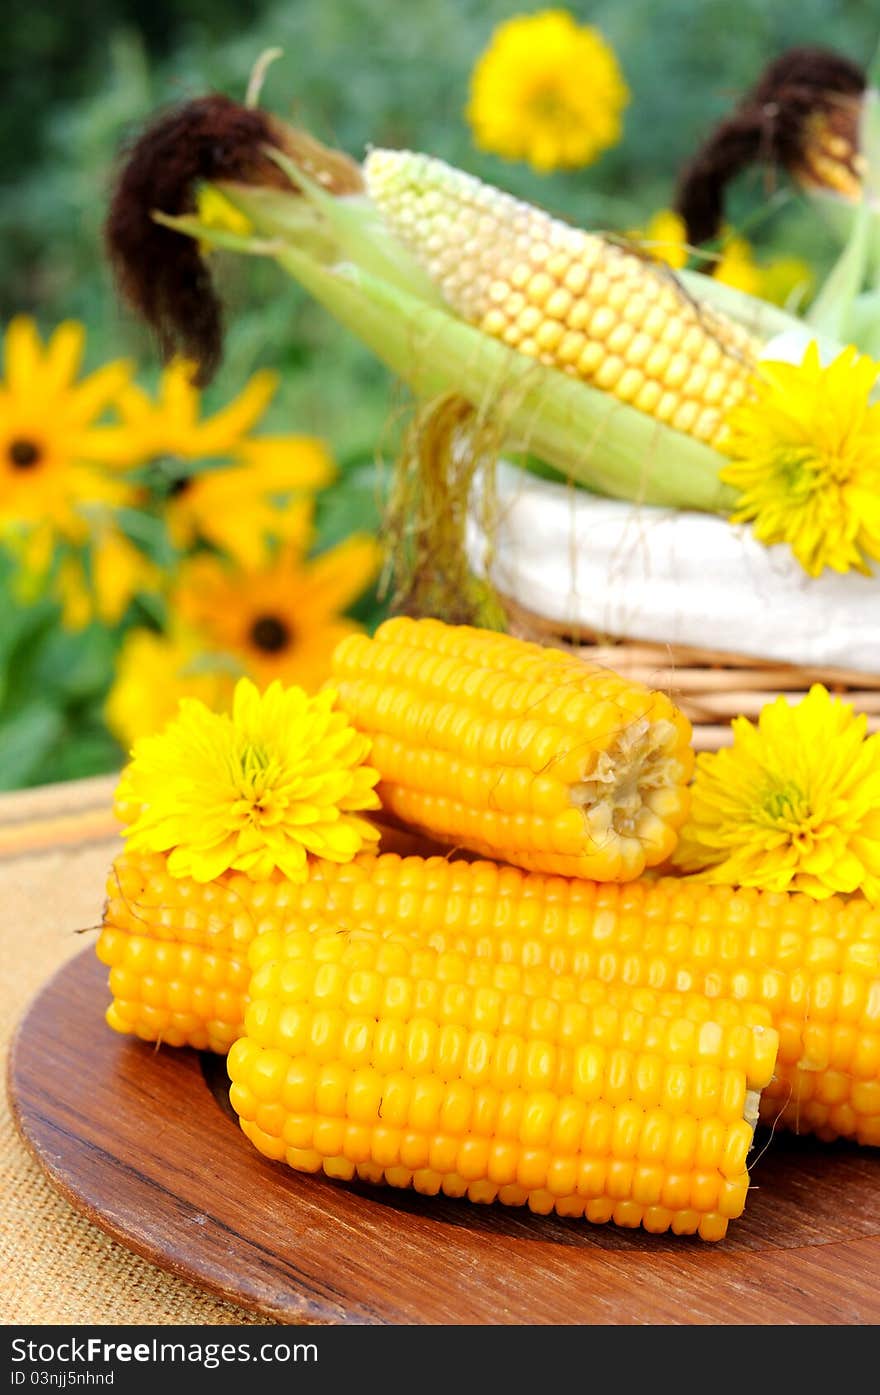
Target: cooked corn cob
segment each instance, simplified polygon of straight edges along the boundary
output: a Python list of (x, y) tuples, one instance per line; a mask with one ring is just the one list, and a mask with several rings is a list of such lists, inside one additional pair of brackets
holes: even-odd
[[(242, 1029), (248, 978), (247, 950), (259, 929), (277, 927), (280, 919), (297, 914), (298, 894), (284, 878), (256, 882), (242, 874), (228, 873), (207, 884), (169, 874), (166, 854), (125, 851), (115, 859), (107, 879), (102, 928), (96, 946), (97, 957), (110, 968), (109, 983), (112, 1000), (105, 1017), (114, 1030), (176, 1047), (185, 1046), (225, 1053)], [(383, 849), (407, 853), (424, 852), (429, 845), (404, 831), (385, 829), (382, 836)], [(124, 822), (129, 821), (117, 802), (117, 811)]]
[(421, 263), (456, 314), (522, 352), (607, 391), (678, 430), (722, 449), (725, 436), (724, 415), (745, 394), (760, 346), (748, 333), (723, 315), (688, 298), (672, 276), (624, 247), (573, 227), (434, 158), (410, 152), (373, 149), (363, 166), (368, 193), (394, 232)]
[(557, 1000), (503, 962), (430, 949), (423, 935), (329, 927), (268, 932), (254, 941), (245, 1034), (229, 1052), (230, 1097), (245, 1133), (264, 1154), (300, 1170), (361, 1179), (484, 1202), (494, 1201), (598, 1221), (719, 1239), (743, 1208), (749, 1183), (747, 1164), (760, 1090), (772, 1075), (777, 1036), (771, 1028), (734, 1027)]
[[(828, 1140), (841, 1136), (880, 1146), (880, 912), (861, 899), (816, 901), (804, 895), (738, 890), (668, 877), (617, 886), (524, 872), (496, 864), (384, 855), (360, 857), (342, 869), (316, 863), (309, 883), (299, 889), (290, 909), (303, 924), (392, 937), (418, 935), (426, 946), (468, 962), (503, 965), (508, 983), (520, 985), (517, 973), (528, 971), (533, 990), (561, 1002), (600, 1001), (662, 1013), (675, 1011), (675, 998), (691, 998), (690, 1016), (701, 1010), (730, 1021), (771, 1022), (781, 1038), (775, 1076), (761, 1098), (762, 1119)], [(760, 1014), (730, 1018), (737, 1004)], [(596, 997), (601, 983), (614, 990), (609, 998)], [(636, 990), (652, 992), (651, 999), (632, 997)]]
[[(371, 928), (379, 924), (386, 909), (388, 935), (408, 931), (406, 899), (413, 869), (418, 874), (423, 858), (411, 854), (403, 864), (398, 853), (356, 865), (351, 878), (335, 880), (324, 860), (314, 860), (310, 885), (293, 886), (281, 877), (259, 882), (229, 872), (210, 884), (169, 875), (165, 854), (123, 852), (115, 861), (109, 877), (102, 929), (96, 946), (99, 959), (110, 967), (109, 984), (113, 999), (105, 1017), (115, 1030), (172, 1046), (188, 1046), (225, 1053), (243, 1029), (249, 973), (247, 951), (260, 930), (332, 926), (338, 911), (347, 929), (360, 906)], [(596, 978), (560, 988), (558, 979), (552, 989), (590, 1005), (605, 1003), (640, 1011), (750, 1025), (771, 1025), (770, 1011), (692, 994), (685, 1005), (681, 994), (603, 982)], [(517, 942), (500, 936), (490, 952), (501, 957), (517, 954)], [(383, 842), (407, 846), (396, 831), (388, 832)], [(447, 944), (440, 925), (432, 933), (432, 945)], [(487, 908), (476, 885), (474, 907), (484, 914)], [(399, 865), (403, 871), (399, 888), (394, 889), (394, 872)], [(430, 913), (434, 901), (429, 891), (424, 908)], [(443, 857), (433, 859), (439, 868), (450, 866)], [(484, 959), (487, 945), (480, 943), (475, 950)], [(540, 969), (544, 983), (551, 970)], [(412, 905), (421, 914), (419, 898)]]
[[(397, 897), (387, 900), (383, 888), (396, 865), (387, 853), (373, 864), (360, 864), (352, 879), (337, 883), (329, 876), (323, 859), (313, 862), (311, 885), (294, 887), (281, 877), (259, 883), (229, 872), (209, 884), (170, 875), (164, 854), (124, 852), (115, 861), (108, 878), (102, 928), (96, 947), (98, 958), (110, 968), (108, 984), (113, 997), (105, 1018), (114, 1030), (174, 1047), (186, 1046), (226, 1053), (243, 1028), (249, 972), (247, 955), (253, 937), (263, 929), (302, 927), (304, 923), (325, 925), (336, 907), (347, 918), (361, 896), (372, 926), (378, 904), (389, 906), (389, 934), (408, 925)], [(582, 1002), (630, 1006), (638, 1010), (682, 1015), (681, 995), (594, 981), (581, 983), (577, 991)], [(758, 1010), (744, 1014), (739, 1004), (714, 1004), (694, 994), (685, 1014), (694, 1018), (713, 1016), (725, 1022), (771, 1025), (769, 1012)], [(396, 830), (387, 834), (382, 842), (407, 846)], [(408, 862), (400, 890), (405, 895), (408, 874), (422, 859)], [(510, 942), (499, 940), (497, 953), (510, 952)]]
[(344, 639), (333, 657), (333, 683), (353, 724), (372, 738), (371, 763), (380, 773), (379, 795), (385, 811), (434, 837), (523, 867), (602, 880), (628, 880), (666, 859), (673, 849), (688, 806), (687, 784), (693, 767), (689, 724), (668, 698), (572, 655), (500, 634), (425, 619), (385, 621), (372, 639), (361, 634)]
[(673, 878), (615, 886), (528, 873), (503, 865), (390, 854), (362, 856), (344, 867), (315, 860), (309, 882), (295, 887), (280, 878), (258, 884), (232, 873), (206, 885), (168, 876), (164, 856), (124, 853), (113, 864), (98, 955), (111, 968), (109, 1025), (147, 1039), (225, 1052), (242, 1030), (248, 979), (247, 950), (257, 933), (288, 929), (380, 933), (387, 939), (420, 935), (425, 945), (438, 952), (506, 966), (508, 987), (566, 1002), (748, 1025), (772, 1024), (781, 1038), (776, 1073), (762, 1097), (762, 1119), (828, 1140), (841, 1136), (880, 1146), (880, 912), (859, 899), (816, 902), (805, 896), (715, 887)]
[(226, 1052), (241, 1030), (248, 977), (247, 952), (265, 905), (277, 907), (286, 883), (254, 882), (243, 874), (227, 874), (207, 884), (169, 875), (165, 855), (125, 852), (116, 858), (108, 878), (102, 930), (95, 949), (100, 960), (110, 967), (109, 984), (113, 999), (106, 1015), (109, 1025), (118, 1031), (165, 1044)]

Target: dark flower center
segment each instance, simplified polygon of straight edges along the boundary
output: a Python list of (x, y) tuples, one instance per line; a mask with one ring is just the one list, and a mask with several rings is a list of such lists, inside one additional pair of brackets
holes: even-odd
[(17, 438), (12, 441), (8, 448), (8, 458), (14, 467), (20, 469), (28, 469), (38, 464), (42, 455), (41, 449), (33, 442), (24, 438)]
[(184, 494), (191, 488), (194, 478), (190, 475), (182, 475), (173, 480), (168, 490), (168, 497), (178, 497)]
[(250, 631), (250, 638), (255, 647), (267, 653), (273, 654), (278, 653), (289, 646), (293, 637), (291, 630), (285, 622), (276, 616), (268, 615), (262, 615), (255, 620)]

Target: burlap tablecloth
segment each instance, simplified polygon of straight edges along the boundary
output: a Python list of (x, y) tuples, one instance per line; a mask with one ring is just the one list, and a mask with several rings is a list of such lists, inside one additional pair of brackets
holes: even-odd
[[(0, 1320), (5, 1324), (237, 1324), (263, 1321), (162, 1271), (109, 1238), (57, 1194), (16, 1133), (4, 1087), (0, 1131)], [(58, 967), (83, 947), (82, 927), (94, 926), (100, 915), (106, 870), (118, 846), (109, 808), (114, 781), (105, 778), (0, 796), (0, 1048), (4, 1082), (10, 1041), (27, 1004)]]

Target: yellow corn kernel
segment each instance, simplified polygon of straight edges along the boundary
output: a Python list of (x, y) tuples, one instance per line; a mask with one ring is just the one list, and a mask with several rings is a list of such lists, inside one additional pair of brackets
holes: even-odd
[[(709, 438), (702, 408), (719, 401), (718, 387), (709, 395), (704, 369), (711, 367), (722, 379), (731, 404), (744, 396), (759, 348), (753, 338), (721, 313), (682, 294), (668, 269), (634, 256), (621, 245), (572, 227), (436, 159), (410, 152), (375, 149), (366, 157), (364, 172), (367, 190), (395, 233), (423, 265), (455, 312), (522, 351), (539, 352), (546, 362), (579, 375), (618, 396), (622, 379), (618, 371), (599, 372), (606, 354), (624, 355), (633, 334), (663, 348), (662, 357), (652, 359), (641, 345), (636, 360), (650, 378), (672, 389), (672, 404), (661, 419), (692, 435), (699, 420), (703, 438), (723, 450), (727, 431), (720, 413), (714, 414)], [(586, 352), (575, 358), (551, 325), (565, 321), (570, 330), (585, 331), (596, 356)], [(654, 415), (659, 399), (630, 395), (622, 399)], [(517, 319), (530, 338), (529, 349), (508, 332)], [(693, 412), (679, 412), (685, 401), (693, 404)]]
[(574, 656), (501, 634), (424, 619), (395, 619), (381, 625), (373, 638), (353, 634), (336, 649), (332, 676), (351, 722), (372, 737), (371, 761), (382, 777), (379, 792), (385, 810), (435, 837), (528, 868), (599, 879), (629, 880), (669, 856), (687, 807), (687, 785), (692, 767), (689, 724), (667, 697)]

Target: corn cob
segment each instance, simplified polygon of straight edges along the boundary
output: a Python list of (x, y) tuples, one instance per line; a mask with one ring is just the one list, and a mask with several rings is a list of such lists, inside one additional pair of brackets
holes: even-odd
[(722, 449), (726, 433), (723, 417), (746, 393), (759, 349), (758, 341), (722, 314), (687, 298), (673, 277), (621, 245), (573, 227), (434, 158), (410, 152), (375, 149), (364, 162), (366, 189), (393, 231), (421, 263), (456, 314), (520, 351), (604, 390), (682, 432)]
[[(375, 929), (387, 909), (387, 934), (406, 933), (409, 925), (404, 902), (411, 873), (422, 865), (423, 857), (409, 851), (405, 865), (397, 852), (355, 866), (351, 877), (336, 881), (324, 860), (314, 860), (310, 886), (293, 886), (280, 876), (260, 883), (230, 872), (208, 884), (169, 875), (164, 854), (125, 852), (116, 859), (109, 877), (102, 929), (96, 946), (98, 958), (110, 967), (109, 986), (113, 998), (105, 1018), (114, 1030), (171, 1046), (189, 1046), (225, 1054), (243, 1029), (249, 976), (248, 951), (254, 936), (263, 930), (334, 926), (336, 914), (347, 930), (363, 908), (368, 926)], [(604, 1003), (646, 1012), (733, 1023), (771, 1026), (770, 1011), (726, 1001), (712, 1002), (700, 994), (683, 995), (593, 980), (564, 984), (558, 975), (549, 983), (550, 968), (540, 969), (542, 990), (593, 1005)], [(432, 932), (431, 944), (486, 956), (487, 944), (447, 938), (442, 924)], [(500, 936), (489, 952), (504, 959), (518, 953), (517, 942)], [(383, 842), (406, 846), (407, 841), (389, 829)], [(399, 864), (402, 872), (400, 887), (394, 891), (394, 873)], [(439, 856), (433, 860), (437, 869), (452, 865)], [(475, 900), (473, 904), (485, 915), (486, 906)], [(433, 902), (430, 892), (425, 907), (430, 912)]]
[(594, 1009), (523, 991), (528, 969), (511, 982), (510, 965), (429, 949), (421, 935), (386, 937), (381, 930), (340, 932), (333, 927), (269, 932), (254, 941), (245, 1033), (229, 1052), (230, 1098), (246, 1134), (261, 1152), (303, 1171), (377, 1182), (484, 1202), (498, 1201), (546, 1212), (719, 1240), (745, 1204), (757, 1095), (772, 1075), (777, 1036), (772, 1030), (642, 1014), (605, 1005)]
[[(166, 854), (125, 851), (115, 859), (108, 876), (101, 932), (96, 944), (97, 957), (110, 968), (109, 983), (112, 1000), (105, 1017), (113, 1030), (176, 1047), (187, 1046), (225, 1054), (242, 1029), (248, 976), (247, 951), (252, 938), (261, 928), (277, 926), (279, 917), (295, 913), (298, 894), (284, 878), (259, 882), (230, 872), (207, 884), (169, 874)], [(401, 830), (384, 829), (382, 848), (404, 853), (440, 851)], [(116, 812), (127, 823), (132, 813), (117, 802)]]
[[(775, 1076), (761, 1097), (763, 1120), (828, 1140), (841, 1136), (880, 1146), (880, 912), (861, 899), (816, 901), (804, 895), (738, 890), (668, 877), (620, 886), (530, 873), (492, 863), (371, 854), (340, 868), (318, 863), (289, 908), (307, 925), (394, 936), (418, 934), (435, 951), (480, 963), (529, 970), (536, 991), (560, 1001), (604, 1002), (667, 1014), (675, 1010), (675, 1000), (691, 999), (687, 1014), (710, 1013), (726, 1022), (771, 1023), (780, 1036)], [(752, 1015), (729, 1017), (738, 1006)]]
[(173, 1046), (188, 1046), (225, 1053), (241, 1030), (248, 977), (247, 949), (260, 922), (261, 907), (270, 902), (277, 907), (284, 883), (255, 883), (242, 874), (229, 874), (205, 884), (169, 875), (165, 855), (126, 852), (116, 858), (108, 878), (102, 929), (95, 948), (99, 959), (110, 967), (109, 986), (113, 998), (105, 1018), (115, 1030)]
[(353, 725), (371, 736), (371, 763), (380, 773), (379, 797), (386, 812), (432, 837), (528, 868), (605, 880), (628, 880), (669, 857), (688, 808), (687, 784), (693, 769), (689, 724), (667, 697), (569, 654), (496, 633), (424, 619), (395, 618), (381, 625), (373, 638), (351, 635), (335, 650), (332, 679)]
[(813, 901), (809, 897), (716, 887), (670, 878), (618, 886), (527, 873), (501, 865), (392, 854), (363, 855), (344, 867), (315, 860), (309, 882), (296, 887), (279, 878), (258, 884), (232, 873), (206, 885), (168, 876), (164, 856), (124, 853), (114, 863), (97, 955), (111, 967), (109, 1025), (149, 1040), (226, 1052), (242, 1030), (248, 981), (247, 948), (259, 932), (308, 927), (411, 937), (418, 931), (433, 950), (529, 971), (531, 991), (573, 1002), (747, 1025), (772, 1024), (781, 1039), (776, 1071), (760, 1103), (763, 1121), (830, 1140), (841, 1136), (880, 1146), (880, 913), (861, 899)]

